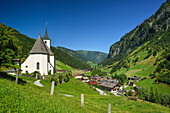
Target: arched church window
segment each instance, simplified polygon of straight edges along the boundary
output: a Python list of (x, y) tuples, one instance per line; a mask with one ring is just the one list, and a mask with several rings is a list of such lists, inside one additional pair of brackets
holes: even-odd
[(45, 41), (45, 44), (47, 44), (47, 41)]
[(41, 63), (37, 62), (37, 71), (39, 68), (39, 64)]

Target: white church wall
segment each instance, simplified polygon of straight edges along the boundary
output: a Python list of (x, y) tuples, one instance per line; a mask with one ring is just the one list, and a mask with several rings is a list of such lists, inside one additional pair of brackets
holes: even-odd
[[(22, 73), (26, 73), (27, 70), (30, 74), (31, 73), (35, 71), (39, 71), (41, 74), (42, 75), (48, 75), (48, 62), (47, 57), (48, 59), (47, 55), (43, 54), (33, 54), (29, 55), (29, 56), (25, 61), (22, 65), (21, 63), (21, 70), (23, 70)], [(39, 69), (37, 69), (37, 62), (39, 62)]]
[(51, 70), (51, 74), (54, 74), (55, 70), (55, 61), (54, 56), (50, 56), (50, 57), (49, 70)]
[(50, 40), (47, 40), (43, 39), (44, 43), (50, 48)]

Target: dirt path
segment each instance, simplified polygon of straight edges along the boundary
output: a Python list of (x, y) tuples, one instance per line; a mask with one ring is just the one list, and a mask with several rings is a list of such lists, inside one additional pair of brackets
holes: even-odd
[(40, 82), (40, 80), (38, 80), (34, 82), (34, 84), (40, 87), (44, 87), (43, 86)]

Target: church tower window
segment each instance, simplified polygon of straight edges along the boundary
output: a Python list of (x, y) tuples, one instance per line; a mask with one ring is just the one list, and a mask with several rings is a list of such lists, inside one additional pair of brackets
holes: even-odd
[(37, 62), (37, 70), (39, 70), (39, 62)]

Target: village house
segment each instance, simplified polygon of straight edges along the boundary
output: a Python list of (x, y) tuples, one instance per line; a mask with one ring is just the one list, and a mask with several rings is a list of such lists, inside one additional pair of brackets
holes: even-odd
[(94, 85), (99, 83), (96, 81), (89, 81), (90, 85)]
[(81, 76), (79, 75), (81, 74), (77, 73), (73, 75), (74, 79), (76, 76)]
[(129, 86), (136, 86), (134, 81), (129, 81)]
[(135, 84), (136, 80), (138, 83), (139, 81), (140, 80), (138, 76), (133, 76), (135, 77), (128, 77), (129, 82), (129, 86), (136, 86)]
[(91, 80), (94, 81), (98, 81), (100, 79), (99, 75), (91, 75)]
[(115, 81), (104, 81), (100, 84), (99, 84), (101, 87), (101, 89), (112, 92), (115, 91), (119, 91), (121, 86), (120, 86), (119, 82)]
[(50, 49), (51, 44), (51, 40), (48, 35), (47, 30), (47, 24), (46, 26), (46, 30), (44, 35), (42, 39), (39, 33), (39, 35), (38, 38), (32, 48), (29, 53), (29, 55), (25, 61), (21, 64), (21, 67), (22, 73), (31, 73), (35, 71), (39, 71), (41, 75), (48, 75), (49, 70), (50, 71), (52, 75), (53, 74), (55, 73), (55, 63), (54, 54)]
[(88, 83), (89, 82), (89, 78), (87, 77), (82, 77), (82, 82)]
[(133, 96), (134, 96), (138, 93), (133, 89), (128, 89), (130, 90), (125, 90), (125, 92), (127, 92), (131, 91)]
[(82, 76), (76, 76), (75, 79), (83, 81), (82, 80)]

